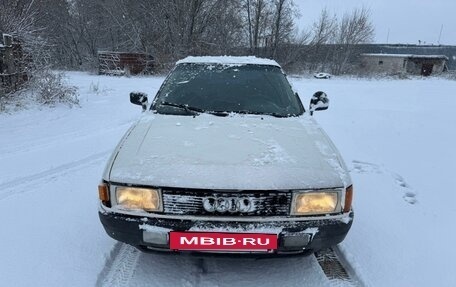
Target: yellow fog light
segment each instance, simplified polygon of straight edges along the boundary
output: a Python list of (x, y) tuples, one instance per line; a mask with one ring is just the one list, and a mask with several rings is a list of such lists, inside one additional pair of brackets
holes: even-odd
[(116, 187), (116, 195), (117, 205), (123, 208), (128, 209), (134, 210), (141, 209), (147, 211), (161, 211), (161, 201), (160, 194), (159, 190), (153, 189), (140, 188), (128, 187)]
[(298, 193), (294, 195), (292, 207), (292, 215), (301, 215), (320, 214), (335, 213), (338, 203), (338, 192), (304, 192), (302, 193)]

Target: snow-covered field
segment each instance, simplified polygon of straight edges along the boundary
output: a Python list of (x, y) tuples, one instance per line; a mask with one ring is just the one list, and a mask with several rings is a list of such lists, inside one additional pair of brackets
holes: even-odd
[[(140, 113), (140, 107), (129, 104), (128, 93), (135, 89), (154, 95), (164, 78), (155, 77), (123, 78), (96, 76), (80, 73), (68, 73), (69, 81), (80, 88), (81, 108), (32, 108), (12, 114), (0, 114), (0, 286), (91, 286), (103, 283), (126, 286), (258, 286), (324, 286), (328, 284), (314, 257), (254, 260), (212, 258), (207, 260), (190, 257), (129, 253), (124, 262), (115, 262), (113, 255), (129, 250), (107, 237), (97, 217), (97, 186), (106, 160), (121, 136)], [(355, 187), (355, 219), (352, 229), (340, 247), (353, 269), (366, 286), (456, 286), (456, 257), (454, 220), (456, 216), (455, 170), (456, 156), (456, 82), (436, 79), (394, 80), (377, 81), (344, 79), (323, 80), (290, 78), (306, 105), (316, 90), (326, 91), (331, 99), (329, 111), (317, 112), (315, 116), (339, 148), (351, 171)], [(132, 267), (119, 278), (113, 278), (110, 268), (121, 268), (122, 264)]]

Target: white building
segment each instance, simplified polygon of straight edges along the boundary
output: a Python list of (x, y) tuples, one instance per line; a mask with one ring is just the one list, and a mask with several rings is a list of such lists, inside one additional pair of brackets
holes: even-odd
[(424, 55), (402, 54), (361, 54), (361, 68), (365, 71), (371, 73), (396, 74), (403, 74), (407, 73), (410, 74), (428, 76), (432, 74), (438, 74), (444, 72), (446, 69), (446, 64), (448, 60), (448, 57), (441, 55)]

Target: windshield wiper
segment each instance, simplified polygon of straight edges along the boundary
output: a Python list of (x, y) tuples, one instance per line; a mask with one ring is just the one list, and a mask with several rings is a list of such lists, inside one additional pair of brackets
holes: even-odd
[(285, 115), (273, 112), (269, 113), (265, 112), (253, 111), (245, 110), (242, 110), (238, 111), (233, 111), (234, 113), (245, 114), (262, 115), (267, 115), (275, 117), (282, 118), (289, 117), (289, 115)]
[(180, 104), (163, 101), (164, 102), (160, 102), (160, 105), (166, 106), (170, 106), (179, 108), (183, 109), (189, 113), (195, 112), (200, 113), (207, 113), (212, 115), (224, 117), (229, 115), (229, 113), (225, 111), (208, 111), (203, 109), (190, 106), (186, 104)]
[(230, 113), (226, 111), (206, 111), (206, 113), (208, 113), (212, 115), (223, 117), (225, 117), (229, 115)]
[[(229, 115), (231, 113), (227, 111), (212, 111), (190, 106), (186, 104), (180, 104), (164, 101), (159, 103), (161, 104), (159, 105), (166, 106), (170, 106), (182, 109), (189, 113), (195, 112), (198, 113), (206, 113), (211, 114), (216, 116), (220, 116), (224, 117)], [(233, 113), (246, 114), (263, 115), (267, 115), (280, 118), (284, 118), (289, 116), (290, 115), (285, 115), (273, 112), (270, 113), (264, 112), (245, 110), (241, 110), (239, 111), (232, 111)]]
[(279, 118), (286, 118), (291, 116), (289, 114), (285, 115), (277, 113), (273, 113), (275, 112), (271, 113), (267, 113), (264, 115), (268, 115)]
[(199, 108), (188, 106), (190, 105), (184, 104), (180, 104), (163, 101), (164, 102), (160, 102), (160, 105), (165, 106), (169, 106), (176, 107), (182, 109), (183, 109), (188, 112), (192, 112), (203, 113), (206, 111), (204, 110)]

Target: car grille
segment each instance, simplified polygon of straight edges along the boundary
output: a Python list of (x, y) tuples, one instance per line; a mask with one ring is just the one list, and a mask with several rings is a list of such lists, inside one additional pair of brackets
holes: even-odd
[[(292, 197), (290, 192), (268, 191), (251, 191), (229, 192), (221, 192), (209, 190), (178, 190), (162, 189), (164, 212), (166, 214), (191, 215), (233, 216), (284, 216), (289, 215)], [(203, 205), (203, 199), (208, 198), (246, 198), (250, 200), (251, 206), (248, 212), (232, 211), (227, 211), (223, 212), (215, 211), (210, 212), (205, 209)]]

